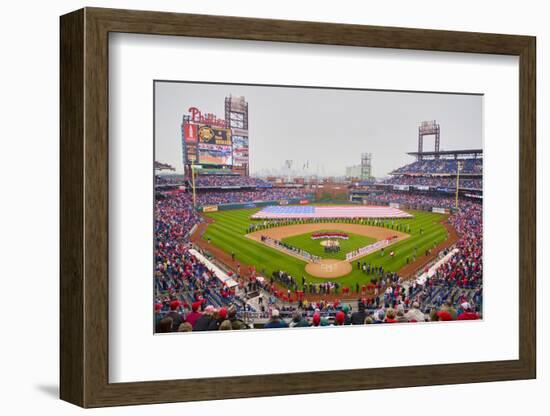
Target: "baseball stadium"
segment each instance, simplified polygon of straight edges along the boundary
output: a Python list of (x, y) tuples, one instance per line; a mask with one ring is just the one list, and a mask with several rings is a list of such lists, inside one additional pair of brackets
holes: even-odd
[[(154, 289), (155, 333), (402, 323), (482, 319), (483, 310), (482, 259), (482, 190), (483, 149), (440, 150), (441, 128), (437, 121), (417, 121), (418, 134), (409, 138), (410, 144), (418, 144), (417, 151), (405, 153), (410, 162), (394, 169), (384, 178), (373, 178), (370, 168), (377, 155), (365, 152), (357, 155), (358, 165), (339, 176), (283, 174), (255, 176), (250, 173), (250, 145), (248, 103), (243, 96), (226, 95), (223, 118), (192, 107), (181, 118), (179, 138), (181, 142), (183, 173), (164, 160), (155, 160)], [(425, 151), (424, 139), (434, 137), (434, 150)], [(292, 160), (280, 162), (290, 168)]]

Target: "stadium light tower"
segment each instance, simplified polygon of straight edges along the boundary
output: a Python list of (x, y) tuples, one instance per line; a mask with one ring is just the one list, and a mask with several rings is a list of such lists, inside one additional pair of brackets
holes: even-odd
[(434, 158), (439, 160), (440, 142), (440, 125), (434, 120), (429, 121), (423, 121), (418, 129), (418, 152), (417, 156), (418, 160), (423, 160), (423, 146), (424, 136), (429, 136), (433, 135), (435, 139), (434, 142)]
[(362, 153), (361, 156), (361, 180), (369, 180), (372, 176), (372, 154), (370, 153)]
[(458, 200), (459, 188), (459, 184), (460, 172), (463, 166), (461, 161), (457, 161), (457, 171), (455, 197), (455, 209), (458, 209)]

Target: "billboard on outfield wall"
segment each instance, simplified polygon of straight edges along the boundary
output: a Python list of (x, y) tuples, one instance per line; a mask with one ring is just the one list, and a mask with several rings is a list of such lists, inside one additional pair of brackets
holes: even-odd
[(400, 204), (398, 203), (389, 203), (389, 205), (390, 207), (399, 209), (400, 208)]
[(434, 207), (432, 207), (432, 212), (436, 213), (445, 214), (449, 214), (450, 212), (450, 210), (446, 208)]
[(202, 209), (203, 212), (214, 212), (218, 211), (218, 206), (216, 205), (206, 205), (208, 206), (203, 206)]

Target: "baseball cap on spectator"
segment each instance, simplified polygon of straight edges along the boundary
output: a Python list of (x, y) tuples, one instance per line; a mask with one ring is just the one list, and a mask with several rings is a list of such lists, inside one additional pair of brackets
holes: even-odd
[(209, 305), (205, 308), (204, 312), (208, 314), (213, 314), (215, 310), (215, 308), (211, 305)]
[(319, 326), (321, 318), (319, 313), (314, 313), (312, 321), (314, 326)]
[(442, 310), (436, 313), (436, 315), (440, 321), (451, 321), (452, 319), (452, 315), (446, 310)]
[(471, 309), (471, 305), (467, 302), (463, 302), (460, 306), (461, 306), (463, 310), (469, 311)]
[(338, 311), (336, 314), (335, 319), (338, 324), (341, 325), (344, 323), (345, 319), (345, 313), (342, 311)]
[(179, 306), (180, 308), (181, 302), (177, 300), (174, 300), (170, 302), (170, 309), (172, 310), (176, 310)]
[(227, 309), (223, 307), (221, 308), (220, 308), (218, 313), (220, 318), (225, 320), (227, 316)]
[(272, 313), (272, 317), (279, 317), (280, 314), (278, 309), (273, 309), (271, 315)]
[(198, 302), (193, 302), (192, 305), (192, 310), (195, 312), (200, 308), (201, 304), (201, 302), (197, 301)]
[(160, 311), (162, 308), (162, 304), (158, 303), (155, 303), (154, 307), (155, 311)]

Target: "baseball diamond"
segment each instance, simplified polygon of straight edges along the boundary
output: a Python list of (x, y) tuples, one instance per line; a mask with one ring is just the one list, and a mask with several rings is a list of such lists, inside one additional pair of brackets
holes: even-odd
[[(392, 249), (400, 255), (391, 258), (387, 249), (383, 256), (380, 251), (361, 258), (361, 262), (365, 261), (387, 270), (398, 271), (407, 265), (407, 256), (412, 262), (416, 248), (417, 257), (434, 247), (434, 243), (445, 242), (448, 230), (440, 223), (446, 218), (445, 214), (411, 211), (407, 219), (393, 220), (393, 230), (391, 220), (383, 221), (371, 220), (373, 225), (376, 221), (379, 226), (356, 223), (336, 222), (295, 223), (277, 226), (268, 226), (263, 230), (247, 233), (248, 228), (252, 222), (259, 226), (265, 221), (251, 219), (258, 209), (243, 209), (239, 210), (223, 211), (205, 214), (214, 221), (208, 225), (201, 241), (207, 243), (204, 248), (215, 246), (229, 253), (235, 252), (242, 263), (255, 267), (258, 272), (264, 270), (267, 276), (279, 267), (294, 276), (304, 276), (308, 281), (315, 282), (327, 281), (320, 268), (313, 274), (304, 268), (308, 262), (286, 251), (275, 249), (272, 245), (263, 244), (261, 240), (262, 235), (278, 241), (308, 233), (330, 229), (370, 237), (366, 243), (386, 239), (393, 236), (399, 236), (398, 240), (392, 245)], [(355, 268), (338, 278), (342, 285), (353, 286), (357, 283), (362, 284), (367, 280), (362, 270)], [(408, 232), (395, 230), (397, 226), (411, 230)], [(279, 266), (283, 261), (284, 267)]]

